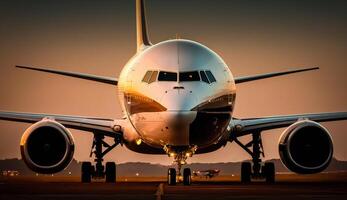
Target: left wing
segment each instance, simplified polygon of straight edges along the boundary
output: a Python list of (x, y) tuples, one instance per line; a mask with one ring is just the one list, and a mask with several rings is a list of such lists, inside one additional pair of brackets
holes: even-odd
[(42, 120), (43, 119), (48, 118), (56, 121), (68, 128), (92, 132), (102, 132), (106, 136), (115, 137), (120, 131), (122, 123), (125, 119), (116, 120), (112, 119), (108, 119), (88, 117), (77, 116), (59, 115), (46, 114), (26, 113), (12, 112), (0, 111), (0, 120), (14, 121), (19, 122), (34, 123)]
[(257, 80), (270, 78), (274, 77), (287, 75), (290, 74), (304, 72), (313, 70), (317, 70), (320, 68), (318, 67), (312, 67), (310, 68), (306, 68), (291, 70), (279, 72), (275, 72), (262, 74), (248, 76), (238, 77), (235, 78), (235, 84), (239, 84), (241, 83), (253, 81)]
[(55, 74), (72, 77), (82, 79), (89, 80), (102, 83), (113, 85), (117, 85), (118, 84), (118, 80), (116, 78), (101, 76), (76, 72), (67, 71), (51, 69), (47, 68), (39, 67), (26, 66), (22, 66), (16, 65), (17, 68), (21, 68), (24, 69), (37, 71)]
[(333, 113), (325, 113), (303, 114), (294, 115), (274, 116), (257, 118), (235, 119), (231, 120), (230, 128), (232, 129), (231, 132), (234, 136), (238, 137), (256, 132), (284, 127), (288, 126), (294, 123), (299, 120), (306, 119), (311, 120), (317, 122), (322, 122), (342, 120), (347, 120), (347, 112), (335, 112)]

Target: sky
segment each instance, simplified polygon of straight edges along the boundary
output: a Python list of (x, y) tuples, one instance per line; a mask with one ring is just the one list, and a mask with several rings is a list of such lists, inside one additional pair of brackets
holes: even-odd
[[(302, 113), (341, 111), (347, 111), (347, 67), (346, 63), (347, 37), (347, 1), (341, 0), (322, 1), (312, 0), (182, 0), (147, 0), (147, 9), (149, 33), (153, 43), (178, 37), (199, 42), (207, 46), (221, 56), (228, 65), (234, 76), (248, 75), (306, 67), (319, 66), (320, 70), (286, 76), (237, 85), (237, 96), (234, 116), (239, 118)], [(121, 69), (136, 51), (135, 0), (58, 0), (0, 0), (0, 110), (116, 118), (122, 117), (116, 87), (88, 81), (14, 68), (15, 65), (47, 66), (52, 68), (114, 77), (118, 77)], [(20, 157), (19, 144), (21, 136), (29, 124), (0, 121), (0, 159)], [(229, 144), (225, 147), (213, 153), (193, 156), (187, 162), (235, 162), (251, 158), (237, 144)], [(157, 156), (138, 154), (119, 146), (105, 157), (106, 160), (113, 160), (119, 163), (140, 161), (164, 164), (169, 164), (173, 161), (165, 155)], [(347, 160), (347, 149), (345, 145), (347, 137), (347, 121), (322, 123), (331, 133), (334, 144), (334, 156), (340, 160)], [(93, 135), (86, 132), (71, 130), (76, 143), (75, 158), (80, 161), (88, 160)], [(278, 158), (278, 140), (284, 128), (263, 132), (263, 140), (266, 159)], [(244, 137), (242, 141), (247, 142), (250, 137)]]

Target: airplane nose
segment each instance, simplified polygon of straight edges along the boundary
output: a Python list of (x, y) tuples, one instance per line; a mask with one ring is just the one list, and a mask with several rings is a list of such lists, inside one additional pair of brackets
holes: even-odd
[(165, 128), (163, 128), (163, 134), (166, 138), (164, 139), (166, 140), (168, 145), (178, 146), (184, 146), (189, 145), (189, 129), (190, 125), (194, 120), (196, 117), (196, 111), (166, 111), (168, 112), (163, 112), (162, 111), (161, 116), (163, 120), (163, 124), (165, 124)]
[(176, 146), (177, 145), (181, 146), (185, 145), (189, 145), (189, 130), (190, 124), (195, 120), (197, 112), (190, 110), (195, 107), (197, 103), (197, 99), (193, 92), (186, 90), (182, 87), (174, 87), (173, 90), (166, 91), (163, 97), (161, 102), (163, 106), (167, 108), (167, 112), (161, 112), (161, 116), (166, 126), (164, 130), (166, 138), (167, 144)]
[(168, 111), (189, 111), (196, 106), (197, 102), (197, 97), (192, 93), (194, 92), (183, 89), (182, 88), (184, 87), (174, 87), (174, 89), (173, 90), (165, 91), (165, 93), (162, 99), (162, 104), (163, 102), (164, 107), (166, 107)]

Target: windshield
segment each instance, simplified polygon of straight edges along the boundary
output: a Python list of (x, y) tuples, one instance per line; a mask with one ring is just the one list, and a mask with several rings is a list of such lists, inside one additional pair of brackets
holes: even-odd
[(215, 82), (216, 82), (216, 80), (211, 71), (207, 70), (205, 71), (201, 70), (203, 71), (199, 71), (179, 72), (180, 73), (174, 72), (163, 71), (157, 72), (159, 71), (147, 71), (144, 76), (141, 82), (145, 82), (149, 84), (158, 81), (166, 81), (177, 82), (179, 79), (179, 82), (189, 82), (200, 81), (204, 82), (208, 84)]
[(177, 73), (171, 72), (160, 71), (159, 73), (158, 80), (159, 81), (177, 81)]
[(192, 71), (190, 72), (180, 72), (179, 75), (179, 80), (180, 82), (191, 81), (200, 81), (200, 77), (198, 71)]

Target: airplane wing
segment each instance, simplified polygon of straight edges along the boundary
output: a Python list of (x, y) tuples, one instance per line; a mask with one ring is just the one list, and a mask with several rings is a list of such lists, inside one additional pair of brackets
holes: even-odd
[(76, 72), (65, 71), (52, 69), (44, 68), (40, 67), (22, 66), (17, 65), (16, 67), (19, 68), (30, 70), (38, 71), (43, 72), (56, 74), (66, 76), (83, 79), (107, 84), (116, 85), (118, 84), (118, 80), (115, 78), (100, 76), (89, 74), (80, 73)]
[(122, 123), (122, 119), (118, 120), (98, 118), (87, 117), (77, 116), (59, 115), (45, 114), (25, 113), (15, 112), (0, 111), (0, 120), (3, 120), (19, 122), (34, 123), (42, 120), (43, 119), (48, 118), (56, 121), (68, 128), (92, 132), (100, 132), (106, 136), (115, 137), (120, 132), (119, 128)]
[(229, 127), (232, 127), (231, 134), (235, 134), (234, 136), (238, 137), (241, 136), (251, 134), (255, 132), (263, 131), (273, 129), (279, 128), (286, 127), (294, 123), (299, 120), (306, 119), (318, 122), (336, 121), (341, 120), (347, 120), (347, 112), (335, 112), (331, 113), (323, 113), (303, 114), (293, 115), (273, 116), (256, 118), (236, 119), (231, 120), (231, 123)]
[(306, 68), (291, 70), (279, 72), (268, 73), (255, 75), (248, 76), (238, 77), (235, 78), (235, 83), (238, 84), (246, 82), (248, 82), (263, 79), (279, 76), (287, 75), (289, 74), (302, 72), (314, 70), (318, 70), (320, 68), (318, 67), (313, 67), (309, 68)]

